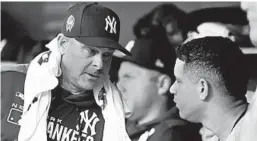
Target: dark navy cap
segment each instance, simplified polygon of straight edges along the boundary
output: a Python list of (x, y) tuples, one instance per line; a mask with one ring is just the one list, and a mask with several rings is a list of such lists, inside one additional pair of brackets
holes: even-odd
[(131, 51), (132, 56), (124, 56), (120, 58), (124, 61), (128, 61), (136, 64), (142, 67), (155, 70), (173, 77), (173, 71), (175, 64), (176, 56), (174, 48), (163, 42), (159, 42), (153, 39), (136, 39), (133, 44)]
[(67, 12), (64, 21), (66, 22), (63, 24), (62, 33), (67, 37), (74, 38), (80, 42), (84, 44), (99, 47), (104, 47), (116, 49), (122, 52), (127, 55), (131, 55), (129, 51), (128, 51), (118, 43), (119, 39), (120, 31), (120, 21), (118, 16), (115, 12), (108, 8), (102, 6), (97, 3), (82, 3), (72, 6)]

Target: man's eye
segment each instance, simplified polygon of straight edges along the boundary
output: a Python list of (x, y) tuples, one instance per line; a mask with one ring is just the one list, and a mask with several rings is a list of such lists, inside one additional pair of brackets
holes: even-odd
[(90, 49), (89, 47), (89, 52), (92, 56), (93, 55), (97, 54), (97, 51), (93, 49)]
[(112, 54), (110, 53), (104, 53), (103, 56), (105, 59), (108, 59), (112, 57)]
[(85, 53), (91, 56), (95, 55), (97, 52), (96, 50), (86, 47), (83, 48), (84, 53)]
[(127, 75), (127, 74), (123, 76), (125, 79), (129, 79), (133, 77), (131, 75)]

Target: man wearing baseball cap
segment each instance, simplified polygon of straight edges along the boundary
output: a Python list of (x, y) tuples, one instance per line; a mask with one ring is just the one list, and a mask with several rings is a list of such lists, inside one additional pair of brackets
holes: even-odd
[(189, 141), (187, 140), (196, 141), (200, 139), (198, 132), (199, 128), (181, 119), (178, 114), (178, 110), (172, 101), (172, 97), (169, 93), (169, 88), (174, 81), (173, 68), (175, 64), (175, 58), (176, 58), (174, 49), (159, 42), (153, 39), (137, 39), (137, 40), (129, 42), (126, 48), (132, 48), (131, 50), (132, 56), (121, 57), (122, 60), (118, 74), (119, 79), (117, 85), (128, 108), (132, 115), (126, 119), (128, 119), (127, 126), (127, 130), (131, 140), (136, 141)]
[(113, 11), (96, 3), (80, 3), (71, 7), (66, 14), (62, 30), (50, 43), (46, 45), (50, 50), (42, 53), (33, 59), (29, 65), (19, 65), (8, 68), (2, 68), (1, 76), (2, 86), (1, 96), (4, 100), (2, 103), (2, 119), (1, 123), (3, 128), (1, 134), (2, 140), (36, 141), (84, 140), (105, 141), (128, 141), (130, 140), (126, 132), (125, 125), (125, 116), (128, 112), (117, 88), (110, 82), (108, 73), (114, 50), (118, 50), (129, 56), (131, 54), (118, 43), (120, 31), (120, 23), (118, 15)]

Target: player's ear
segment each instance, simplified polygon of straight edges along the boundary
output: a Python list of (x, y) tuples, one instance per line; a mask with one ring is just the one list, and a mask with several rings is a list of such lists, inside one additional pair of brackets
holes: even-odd
[(204, 79), (200, 79), (198, 82), (197, 86), (197, 90), (199, 95), (199, 98), (203, 101), (207, 99), (209, 92), (208, 94), (209, 90), (209, 87), (208, 82)]
[(158, 93), (159, 95), (163, 95), (167, 93), (168, 92), (171, 85), (171, 79), (168, 75), (164, 74), (163, 74), (159, 76), (158, 77), (157, 81)]
[(68, 47), (69, 41), (70, 39), (66, 37), (62, 34), (59, 34), (57, 38), (59, 52), (62, 54), (66, 54), (65, 53)]

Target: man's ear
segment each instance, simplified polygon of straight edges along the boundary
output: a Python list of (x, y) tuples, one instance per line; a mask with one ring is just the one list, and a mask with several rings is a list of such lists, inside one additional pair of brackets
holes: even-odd
[(158, 77), (157, 81), (158, 93), (159, 95), (163, 95), (167, 93), (168, 92), (171, 85), (171, 79), (168, 75), (164, 74), (163, 74), (159, 76)]
[(59, 51), (62, 55), (65, 54), (66, 51), (68, 47), (69, 39), (62, 34), (58, 35), (57, 39), (58, 43), (58, 47)]
[(198, 91), (197, 89), (199, 96), (199, 98), (203, 101), (207, 100), (207, 98), (209, 94), (209, 87), (208, 83), (205, 79), (201, 79), (199, 80), (197, 86), (198, 84), (198, 89), (197, 87)]

